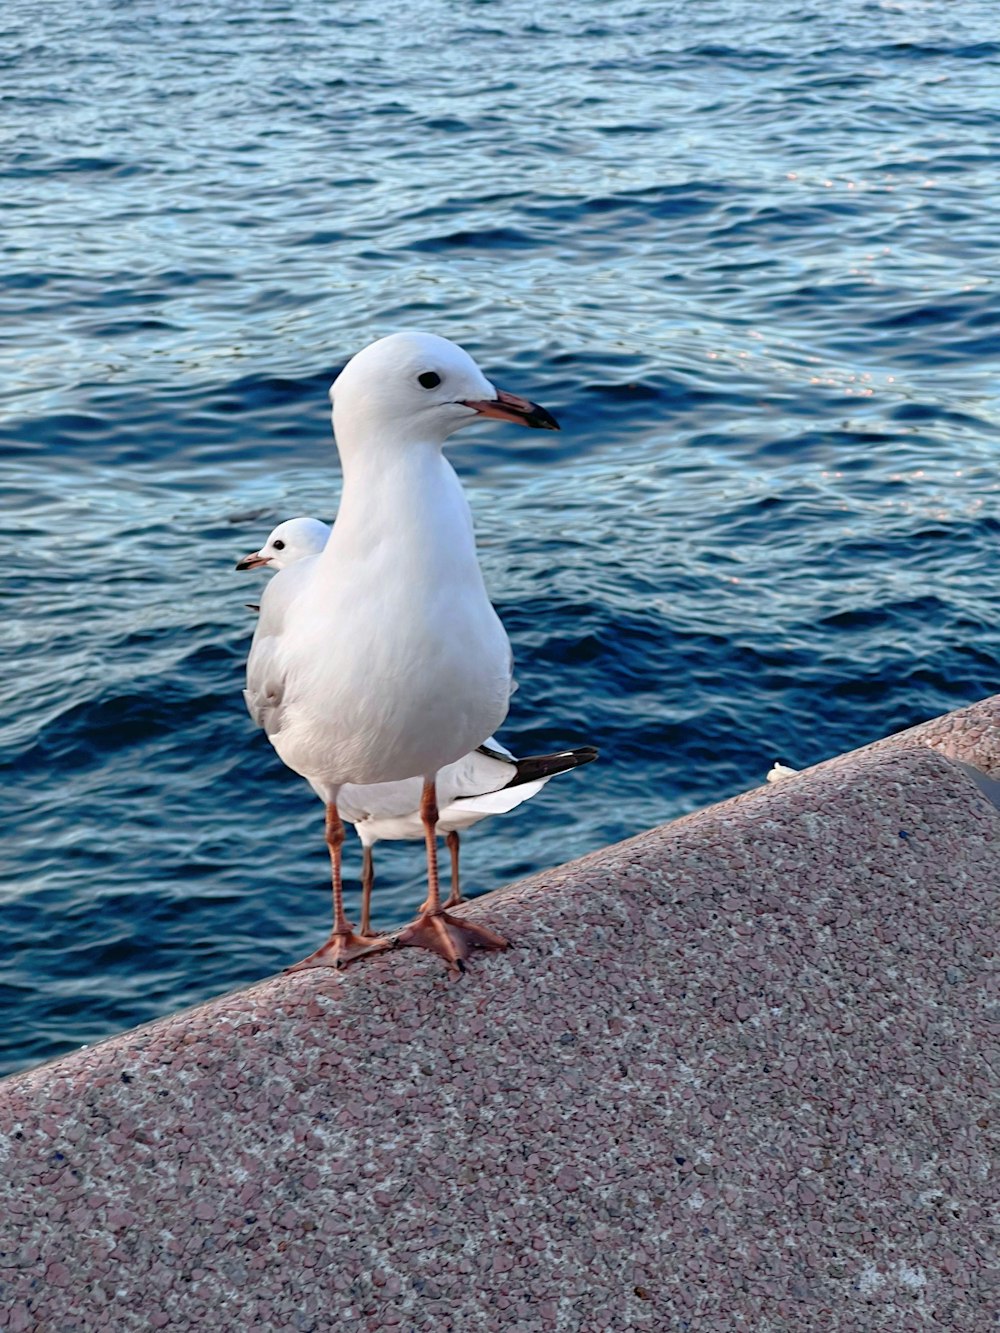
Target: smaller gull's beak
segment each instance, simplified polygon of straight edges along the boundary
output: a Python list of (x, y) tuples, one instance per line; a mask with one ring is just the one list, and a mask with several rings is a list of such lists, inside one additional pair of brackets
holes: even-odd
[(552, 430), (560, 430), (557, 421), (547, 410), (519, 396), (498, 389), (496, 398), (492, 400), (461, 400), (463, 405), (486, 417), (516, 422), (531, 427)]
[(246, 571), (268, 564), (268, 557), (263, 556), (258, 550), (245, 556), (237, 562), (235, 569), (238, 571)]

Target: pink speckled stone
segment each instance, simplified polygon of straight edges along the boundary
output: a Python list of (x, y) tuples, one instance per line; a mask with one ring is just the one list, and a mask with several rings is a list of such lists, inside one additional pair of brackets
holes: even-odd
[(516, 942), (509, 954), (476, 957), (466, 978), (453, 984), (436, 958), (411, 951), (373, 959), (342, 976), (320, 971), (281, 976), (0, 1083), (0, 1329), (51, 1333), (145, 1330), (571, 1331), (948, 1330), (975, 1333), (987, 1326), (991, 1289), (996, 1048), (986, 1023), (986, 978), (994, 951), (1000, 867), (1000, 812), (951, 757), (1000, 777), (1000, 700), (994, 699), (494, 893), (466, 910)]

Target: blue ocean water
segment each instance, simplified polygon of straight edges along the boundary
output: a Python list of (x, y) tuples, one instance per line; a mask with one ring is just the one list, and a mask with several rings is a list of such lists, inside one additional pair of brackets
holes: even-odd
[[(1000, 689), (998, 421), (997, 30), (995, 5), (968, 0), (714, 2), (451, 0), (211, 3), (207, 0), (8, 0), (0, 12), (2, 483), (5, 517), (4, 878), (0, 901), (0, 1069), (8, 1071), (279, 970), (325, 939), (330, 912), (321, 807), (246, 718), (239, 690), (258, 584), (232, 568), (282, 517), (335, 514), (339, 481), (325, 392), (350, 353), (396, 327), (430, 328), (466, 345), (497, 384), (540, 401), (561, 419), (561, 435), (484, 425), (457, 438), (451, 456), (470, 489), (489, 586), (515, 646), (520, 684), (503, 737), (522, 753), (592, 741), (602, 761), (557, 781), (519, 814), (481, 826), (466, 839), (466, 883), (480, 892), (760, 783), (774, 758), (805, 765)], [(378, 921), (405, 921), (422, 897), (421, 848), (399, 844), (379, 849)]]

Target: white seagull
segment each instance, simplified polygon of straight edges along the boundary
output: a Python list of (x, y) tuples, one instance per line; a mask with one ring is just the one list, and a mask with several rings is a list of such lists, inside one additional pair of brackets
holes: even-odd
[(331, 526), (320, 520), (310, 517), (298, 517), (281, 522), (273, 529), (260, 549), (247, 555), (239, 560), (235, 567), (239, 572), (265, 567), (280, 570), (308, 556), (317, 555), (324, 549), (330, 534)]
[(394, 333), (366, 347), (349, 362), (332, 386), (333, 425), (344, 478), (336, 524), (324, 549), (279, 571), (265, 589), (247, 666), (246, 705), (285, 763), (308, 780), (326, 805), (326, 839), (331, 858), (334, 922), (329, 941), (295, 967), (342, 966), (352, 959), (390, 947), (389, 939), (356, 936), (343, 911), (340, 863), (344, 833), (337, 802), (343, 785), (394, 782), (419, 774), (422, 779), (420, 810), (427, 852), (428, 894), (419, 916), (395, 941), (435, 950), (458, 972), (473, 947), (506, 948), (501, 935), (448, 914), (440, 902), (436, 846), (438, 771), (474, 750), (504, 720), (512, 687), (512, 656), (506, 633), (489, 600), (478, 563), (469, 507), (456, 474), (441, 452), (448, 436), (483, 416), (557, 430), (550, 413), (523, 398), (495, 389), (464, 350), (435, 334)]
[[(550, 778), (597, 759), (598, 749), (589, 746), (519, 759), (491, 736), (483, 745), (437, 773), (438, 834), (445, 836), (451, 859), (451, 891), (444, 910), (463, 902), (459, 869), (460, 833), (486, 817), (514, 810), (540, 791)], [(354, 825), (363, 846), (362, 893), (360, 936), (370, 936), (370, 905), (374, 879), (373, 846), (381, 840), (419, 840), (425, 836), (420, 809), (422, 779), (412, 778), (393, 783), (365, 785), (344, 784), (338, 795), (338, 811), (342, 819)], [(331, 526), (312, 517), (297, 517), (277, 525), (260, 548), (237, 561), (236, 569), (242, 571), (265, 567), (280, 570), (325, 548)]]

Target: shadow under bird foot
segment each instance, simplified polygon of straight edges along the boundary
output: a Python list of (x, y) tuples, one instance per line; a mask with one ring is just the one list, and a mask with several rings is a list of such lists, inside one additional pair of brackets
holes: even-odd
[(465, 972), (465, 961), (475, 948), (499, 950), (509, 948), (509, 942), (493, 931), (452, 915), (442, 909), (435, 912), (423, 911), (415, 921), (401, 931), (396, 940), (396, 947), (415, 947), (427, 949), (445, 958), (453, 977)]
[(383, 952), (393, 947), (393, 941), (388, 937), (358, 935), (350, 930), (341, 933), (333, 932), (325, 944), (313, 953), (285, 970), (291, 972), (317, 967), (344, 968), (362, 957)]

